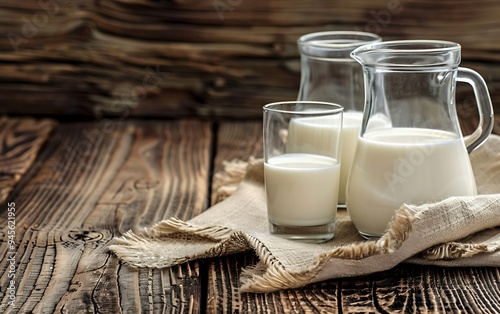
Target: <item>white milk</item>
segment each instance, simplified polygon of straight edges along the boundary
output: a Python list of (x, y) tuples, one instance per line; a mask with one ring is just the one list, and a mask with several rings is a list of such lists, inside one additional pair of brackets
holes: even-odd
[(339, 116), (323, 116), (319, 117), (313, 117), (295, 118), (290, 121), (287, 139), (287, 153), (301, 153), (316, 154), (326, 156), (337, 159), (338, 157), (339, 144), (340, 118)]
[(451, 196), (467, 196), (477, 194), (475, 182), (468, 154), (462, 140), (452, 133), (438, 130), (407, 128), (392, 128), (368, 133), (359, 139), (355, 161), (351, 170), (347, 195), (347, 208), (352, 221), (360, 232), (370, 235), (381, 235), (385, 230), (395, 210), (399, 208), (403, 203), (416, 204), (441, 200)]
[(293, 226), (314, 226), (327, 224), (335, 220), (338, 200), (337, 195), (340, 171), (340, 167), (336, 159), (310, 154), (285, 154), (270, 158), (264, 165), (268, 215), (270, 221), (276, 225)]
[[(287, 141), (287, 152), (295, 152), (317, 154), (328, 156), (334, 158), (338, 158), (337, 153), (338, 146), (337, 142), (339, 127), (338, 119), (326, 116), (324, 117), (300, 118), (292, 119), (290, 123)], [(339, 191), (338, 200), (342, 205), (346, 200), (345, 193), (349, 174), (353, 161), (355, 155), (363, 114), (362, 112), (344, 112), (343, 117), (343, 123), (341, 137), (341, 152), (340, 159), (341, 167)], [(383, 117), (375, 116), (370, 121), (370, 128), (390, 125), (389, 119)]]
[(361, 112), (345, 112), (343, 118), (343, 124), (341, 138), (341, 167), (339, 191), (339, 203), (344, 204), (346, 200), (346, 187), (349, 174), (355, 154), (363, 115)]

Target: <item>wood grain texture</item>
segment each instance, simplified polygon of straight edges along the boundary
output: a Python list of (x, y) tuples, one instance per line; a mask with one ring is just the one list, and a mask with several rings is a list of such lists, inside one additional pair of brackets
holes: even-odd
[(56, 125), (54, 120), (47, 119), (37, 120), (30, 118), (9, 118), (5, 116), (0, 116), (0, 203), (3, 203), (24, 174), (34, 161), (40, 149), (45, 142)]
[[(241, 269), (257, 264), (257, 257), (252, 253), (245, 253), (209, 261), (208, 270), (208, 283), (207, 310), (211, 313), (395, 313), (425, 313), (429, 312), (440, 313), (496, 313), (500, 305), (500, 268), (445, 268), (402, 264), (388, 271), (367, 276), (340, 280), (330, 280), (306, 286), (302, 288), (263, 294), (240, 293), (239, 284)], [(221, 167), (222, 161), (234, 158), (244, 159), (251, 154), (259, 155), (262, 151), (256, 145), (262, 144), (262, 135), (251, 131), (259, 129), (263, 124), (257, 121), (253, 126), (234, 123), (222, 124), (219, 128), (215, 169)], [(472, 131), (475, 124), (466, 122), (463, 126), (466, 132)], [(497, 118), (495, 129), (499, 132), (500, 119)], [(234, 148), (234, 141), (239, 144)]]
[[(397, 268), (390, 272), (385, 272), (372, 277), (371, 292), (374, 299), (376, 308), (381, 312), (391, 312), (400, 311), (406, 313), (426, 312), (447, 313), (457, 312), (474, 313), (498, 313), (500, 305), (500, 291), (498, 284), (500, 277), (500, 268), (447, 268), (404, 265)], [(345, 310), (349, 312), (351, 304), (346, 304)]]
[[(262, 123), (253, 121), (242, 121), (233, 123), (225, 122), (218, 124), (216, 144), (217, 142), (216, 153), (214, 159), (214, 173), (217, 173), (223, 170), (223, 165), (225, 161), (230, 161), (234, 159), (245, 161), (252, 157), (257, 158), (262, 158), (263, 154), (262, 129)], [(211, 203), (212, 205), (220, 201), (218, 193), (218, 189), (223, 182), (216, 180), (212, 180), (212, 192)]]
[(218, 259), (210, 263), (209, 268), (208, 286), (207, 309), (208, 313), (321, 313), (337, 313), (339, 305), (337, 297), (340, 295), (340, 285), (335, 281), (326, 281), (311, 285), (303, 289), (284, 290), (271, 293), (253, 294), (255, 293), (240, 293), (239, 288), (239, 281), (241, 269), (256, 264), (257, 260), (256, 256), (250, 252), (245, 254), (240, 254)]
[[(149, 226), (164, 218), (174, 216), (187, 219), (202, 212), (209, 205), (209, 171), (212, 136), (210, 123), (191, 120), (175, 121), (141, 121), (114, 122), (102, 120), (97, 123), (81, 123), (61, 124), (31, 169), (29, 178), (25, 177), (20, 185), (8, 199), (16, 204), (16, 302), (14, 307), (7, 308), (7, 268), (11, 266), (6, 256), (7, 223), (3, 218), (0, 224), (2, 233), (0, 269), (1, 273), (0, 312), (23, 313), (31, 312), (42, 313), (95, 313), (99, 312), (114, 313), (164, 312), (199, 313), (201, 292), (199, 263), (189, 263), (169, 269), (132, 269), (120, 263), (106, 248), (113, 237), (129, 230)], [(2, 207), (2, 215), (8, 215)]]
[[(83, 115), (91, 116), (128, 114), (132, 116), (169, 117), (194, 116), (260, 118), (262, 105), (269, 102), (296, 98), (299, 84), (300, 66), (296, 42), (299, 35), (322, 30), (359, 30), (377, 33), (387, 39), (441, 39), (459, 42), (463, 48), (463, 66), (469, 66), (481, 73), (489, 85), (495, 107), (500, 110), (500, 23), (497, 17), (500, 10), (500, 2), (493, 0), (440, 1), (412, 0), (299, 1), (277, 0), (260, 1), (226, 0), (185, 1), (123, 0), (100, 1), (96, 0), (26, 0), (21, 3), (10, 0), (0, 0), (0, 92), (4, 100), (0, 113)], [(470, 88), (460, 91), (457, 100), (461, 101), (472, 96)]]

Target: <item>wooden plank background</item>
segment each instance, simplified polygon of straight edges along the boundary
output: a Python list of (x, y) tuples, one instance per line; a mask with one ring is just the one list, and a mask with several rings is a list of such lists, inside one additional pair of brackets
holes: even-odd
[[(500, 109), (500, 2), (496, 0), (433, 1), (425, 0), (357, 0), (353, 1), (293, 0), (178, 0), (166, 1), (144, 0), (0, 0), (0, 113), (19, 114), (102, 116), (180, 117), (193, 116), (223, 118), (260, 119), (262, 105), (271, 101), (295, 99), (298, 91), (300, 68), (296, 40), (300, 35), (320, 30), (361, 30), (377, 33), (385, 39), (441, 39), (459, 42), (463, 48), (463, 65), (479, 71), (489, 85), (495, 108)], [(461, 86), (457, 100), (460, 112), (469, 115), (473, 106), (471, 88)]]
[[(18, 155), (18, 163), (30, 167), (8, 199), (8, 203), (15, 203), (15, 263), (16, 299), (15, 306), (8, 307), (9, 265), (7, 240), (7, 219), (0, 219), (0, 313), (40, 313), (119, 313), (123, 311), (131, 313), (173, 311), (181, 313), (198, 312), (202, 301), (199, 263), (188, 263), (167, 269), (132, 269), (120, 263), (106, 248), (113, 236), (153, 224), (165, 218), (175, 216), (186, 219), (199, 214), (209, 206), (209, 197), (212, 131), (210, 122), (183, 120), (179, 121), (136, 121), (100, 123), (68, 123), (59, 125), (35, 161)], [(27, 120), (10, 120), (13, 133), (23, 133), (42, 142), (47, 138), (43, 120), (34, 127)], [(11, 154), (26, 146), (26, 138), (0, 138), (0, 157)], [(0, 158), (0, 165), (7, 159)], [(8, 215), (3, 206), (2, 213)]]

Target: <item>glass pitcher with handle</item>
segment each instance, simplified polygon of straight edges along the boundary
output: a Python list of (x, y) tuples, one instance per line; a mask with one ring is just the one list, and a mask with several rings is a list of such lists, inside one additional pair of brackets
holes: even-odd
[[(384, 232), (396, 209), (405, 203), (416, 204), (439, 201), (452, 196), (471, 196), (477, 194), (476, 185), (468, 154), (484, 142), (492, 131), (493, 123), (493, 110), (486, 83), (478, 73), (470, 69), (458, 67), (461, 59), (461, 48), (459, 44), (445, 41), (417, 40), (404, 40), (369, 44), (354, 50), (351, 56), (363, 66), (365, 87), (365, 108), (356, 152), (347, 187), (347, 209), (352, 221), (360, 234), (365, 238), (380, 237)], [(464, 139), (461, 132), (455, 105), (456, 81), (469, 83), (473, 88), (479, 110), (479, 126), (472, 134)]]
[(347, 180), (354, 156), (357, 143), (357, 138), (361, 124), (363, 109), (364, 92), (362, 67), (350, 57), (350, 53), (355, 49), (363, 45), (382, 41), (381, 37), (373, 33), (354, 31), (326, 31), (306, 34), (298, 38), (298, 46), (301, 56), (301, 79), (298, 97), (298, 101), (325, 101), (340, 104), (344, 109), (344, 113), (342, 134), (341, 163), (341, 172), (339, 190), (339, 207), (345, 207), (345, 193)]

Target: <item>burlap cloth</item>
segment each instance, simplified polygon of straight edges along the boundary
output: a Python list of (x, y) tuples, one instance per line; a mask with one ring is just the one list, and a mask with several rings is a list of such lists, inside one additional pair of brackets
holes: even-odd
[(243, 270), (241, 278), (241, 292), (264, 292), (297, 287), (327, 279), (363, 275), (389, 269), (402, 262), (448, 266), (500, 266), (500, 137), (491, 135), (486, 143), (470, 155), (480, 195), (475, 197), (453, 197), (437, 203), (421, 205), (403, 205), (397, 212), (384, 236), (379, 241), (365, 241), (358, 235), (345, 210), (339, 210), (335, 236), (331, 241), (320, 244), (306, 244), (283, 239), (269, 235), (263, 179), (263, 160), (235, 161), (226, 163), (226, 170), (215, 177), (223, 183), (216, 197), (231, 195), (198, 216), (186, 222), (173, 218), (163, 221), (139, 233), (129, 232), (114, 241), (110, 248), (120, 259), (132, 266), (162, 268), (192, 260), (226, 255), (253, 249), (259, 258), (258, 264)]

